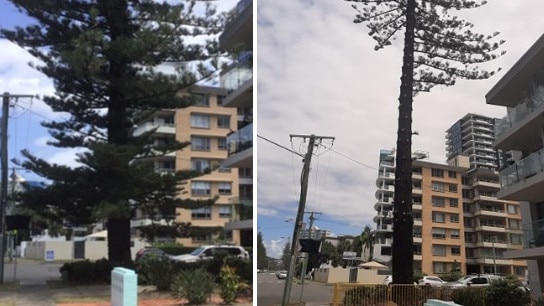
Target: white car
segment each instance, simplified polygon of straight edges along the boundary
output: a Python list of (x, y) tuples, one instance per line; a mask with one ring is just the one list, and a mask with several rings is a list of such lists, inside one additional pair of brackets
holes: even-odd
[(276, 271), (276, 273), (275, 273), (278, 279), (286, 279), (287, 277), (287, 271), (281, 270), (283, 271)]
[(479, 275), (468, 275), (454, 282), (451, 282), (443, 285), (449, 287), (456, 288), (469, 287), (467, 286), (476, 287), (481, 287), (488, 286), (494, 281), (502, 279), (502, 277), (497, 275), (489, 274), (481, 274)]
[(423, 278), (419, 280), (419, 285), (425, 285), (430, 286), (443, 287), (441, 286), (447, 283), (440, 278), (436, 276), (424, 276)]
[(175, 256), (171, 256), (171, 259), (184, 262), (196, 262), (202, 260), (206, 260), (213, 259), (214, 255), (218, 253), (225, 253), (229, 256), (234, 256), (239, 257), (245, 259), (249, 259), (249, 254), (244, 248), (240, 246), (224, 245), (205, 245), (207, 246), (202, 246), (196, 249), (192, 252), (188, 254), (179, 255)]
[[(384, 285), (388, 285), (392, 284), (393, 281), (392, 276), (393, 275), (388, 275), (384, 278), (383, 283)], [(414, 285), (417, 285), (416, 281), (415, 283), (414, 281)]]

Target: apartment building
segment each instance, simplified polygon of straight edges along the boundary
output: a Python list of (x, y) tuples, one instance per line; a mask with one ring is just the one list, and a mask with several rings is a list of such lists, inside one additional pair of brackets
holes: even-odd
[(239, 196), (230, 198), (234, 208), (231, 219), (225, 226), (228, 235), (235, 241), (239, 241), (242, 246), (253, 246), (253, 240), (253, 113), (253, 0), (240, 0), (230, 14), (231, 20), (219, 38), (220, 47), (230, 53), (234, 58), (233, 62), (223, 70), (220, 77), (221, 87), (227, 91), (227, 95), (223, 100), (223, 106), (234, 110), (237, 115), (237, 128), (227, 136), (228, 157), (221, 164), (226, 167), (233, 168), (233, 171), (238, 171), (239, 179), (237, 188)]
[[(464, 235), (462, 203), (462, 174), (468, 169), (464, 167), (433, 163), (416, 159), (426, 156), (421, 152), (414, 152), (414, 160), (412, 164), (412, 189), (414, 226), (413, 230), (414, 240), (414, 269), (430, 275), (444, 273), (452, 270), (455, 265), (460, 265), (464, 273), (466, 260), (464, 245)], [(377, 229), (373, 258), (383, 262), (389, 262), (392, 254), (393, 214), (393, 205), (395, 170), (395, 150), (381, 150), (376, 195), (377, 202), (374, 207), (378, 214), (374, 219)]]
[(498, 168), (502, 166), (501, 162), (510, 160), (510, 155), (494, 148), (492, 144), (495, 139), (495, 132), (494, 127), (498, 119), (476, 114), (469, 113), (453, 124), (446, 132), (446, 147), (448, 163), (455, 164), (460, 160), (456, 156), (468, 156), (468, 170), (462, 174), (462, 192), (463, 222), (465, 229), (465, 241), (466, 267), (467, 273), (497, 273), (509, 275), (514, 274), (524, 279), (526, 272), (526, 262), (522, 260), (512, 260), (504, 257), (504, 252), (522, 248), (523, 231), (521, 225), (521, 217), (519, 203), (515, 201), (510, 201), (496, 198), (500, 189)]
[[(209, 231), (203, 230), (198, 234), (188, 238), (177, 238), (178, 242), (186, 246), (197, 246), (201, 244), (213, 242), (220, 235), (221, 231), (209, 232), (214, 228), (223, 227), (232, 217), (234, 209), (230, 198), (238, 198), (238, 171), (222, 166), (221, 162), (227, 158), (227, 134), (237, 127), (236, 109), (222, 107), (221, 103), (226, 93), (224, 89), (214, 87), (196, 86), (191, 90), (191, 94), (196, 96), (198, 101), (195, 105), (180, 109), (166, 109), (155, 112), (146, 119), (139, 123), (134, 133), (137, 135), (155, 129), (153, 137), (155, 143), (166, 143), (175, 139), (180, 142), (191, 142), (188, 147), (165, 155), (152, 158), (156, 171), (168, 175), (177, 170), (194, 170), (203, 171), (207, 169), (214, 169), (211, 173), (188, 181), (183, 186), (182, 198), (189, 199), (210, 199), (216, 196), (219, 197), (213, 206), (196, 209), (177, 209), (176, 221), (180, 223), (190, 223), (195, 227), (211, 229)], [(151, 224), (151, 220), (142, 215), (137, 215), (131, 225), (135, 227)], [(233, 239), (232, 243), (240, 243)]]
[(497, 193), (498, 197), (505, 200), (520, 201), (522, 221), (524, 233), (523, 249), (505, 252), (504, 257), (519, 259), (527, 259), (528, 269), (528, 281), (535, 296), (540, 297), (544, 291), (544, 215), (544, 148), (544, 141), (542, 135), (544, 128), (544, 36), (543, 34), (486, 95), (486, 103), (506, 107), (508, 114), (496, 124), (496, 138), (493, 144), (495, 148), (507, 151), (512, 150), (516, 152), (510, 165), (499, 171), (501, 190)]

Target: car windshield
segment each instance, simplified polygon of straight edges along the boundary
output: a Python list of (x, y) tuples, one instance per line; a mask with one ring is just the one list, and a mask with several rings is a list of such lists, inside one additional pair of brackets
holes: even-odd
[(197, 256), (198, 256), (203, 252), (204, 248), (200, 247), (196, 249), (190, 253), (190, 255)]

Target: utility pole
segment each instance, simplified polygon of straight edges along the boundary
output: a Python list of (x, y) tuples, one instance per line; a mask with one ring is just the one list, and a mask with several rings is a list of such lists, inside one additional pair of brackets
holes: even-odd
[(7, 92), (4, 92), (3, 96), (1, 129), (0, 142), (1, 147), (0, 150), (0, 172), (0, 223), (0, 284), (4, 284), (4, 262), (5, 256), (6, 234), (5, 216), (7, 203), (8, 159), (7, 136), (9, 107), (11, 107), (9, 103), (11, 98), (33, 98), (33, 95), (12, 95)]
[(290, 262), (285, 285), (282, 303), (282, 306), (287, 306), (289, 303), (295, 267), (296, 253), (296, 248), (299, 236), (299, 231), (302, 226), (306, 200), (311, 160), (316, 140), (320, 143), (323, 139), (329, 139), (334, 140), (334, 137), (307, 135), (297, 135), (291, 134), (290, 138), (303, 138), (304, 140), (309, 139), (309, 142), (307, 152), (303, 159), (304, 164), (302, 169), (301, 180), (301, 190), (298, 209), (292, 237), (293, 237), (290, 250)]
[[(306, 275), (307, 266), (309, 258), (308, 254), (307, 252), (303, 259), (303, 265), (301, 271), (301, 290), (299, 302), (300, 303), (302, 302), (302, 298), (304, 289), (304, 286)], [(321, 212), (316, 212), (312, 211), (310, 212), (304, 212), (308, 214), (310, 214), (309, 220), (310, 220), (309, 224), (308, 233), (308, 238), (313, 240), (312, 235), (312, 231), (313, 223), (315, 219), (314, 214), (321, 214)]]

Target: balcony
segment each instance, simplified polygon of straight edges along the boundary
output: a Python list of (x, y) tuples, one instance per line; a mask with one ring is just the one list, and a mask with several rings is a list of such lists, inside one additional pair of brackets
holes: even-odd
[(543, 198), (541, 191), (544, 186), (544, 148), (541, 149), (501, 171), (500, 172), (501, 191), (498, 192), (497, 196), (502, 199), (526, 201), (541, 201)]
[(175, 124), (171, 123), (150, 122), (146, 122), (146, 123), (140, 125), (134, 130), (133, 135), (137, 137), (138, 136), (156, 129), (155, 133), (176, 135), (175, 134)]
[(235, 63), (232, 64), (224, 70), (221, 76), (221, 87), (225, 88), (228, 94), (223, 101), (223, 105), (229, 107), (247, 107), (252, 106), (252, 93), (253, 82), (252, 51), (243, 51), (240, 55)]
[(221, 163), (222, 167), (237, 168), (251, 168), (253, 165), (253, 152), (252, 148), (253, 144), (252, 138), (253, 134), (253, 124), (248, 124), (241, 129), (230, 134), (227, 137), (228, 157)]
[(242, 43), (247, 46), (251, 46), (253, 39), (253, 0), (242, 0), (237, 3), (236, 7), (229, 12), (229, 20), (222, 34), (220, 35), (219, 40), (220, 46), (224, 49), (231, 49), (236, 46), (237, 43)]

